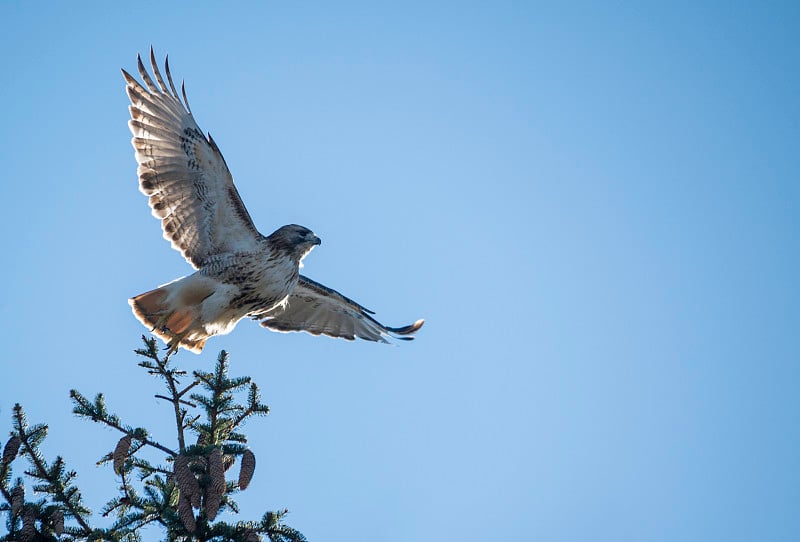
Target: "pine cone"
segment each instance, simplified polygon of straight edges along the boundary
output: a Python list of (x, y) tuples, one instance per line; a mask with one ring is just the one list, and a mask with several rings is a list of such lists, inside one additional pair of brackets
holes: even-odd
[(210, 521), (214, 521), (220, 506), (222, 497), (225, 493), (226, 487), (222, 454), (220, 447), (214, 447), (209, 455), (207, 459), (207, 470), (210, 482), (205, 489), (205, 497), (206, 515)]
[(12, 496), (11, 503), (11, 507), (12, 517), (18, 516), (21, 510), (24, 503), (25, 491), (24, 486), (18, 485), (13, 488), (11, 495)]
[(217, 493), (221, 495), (225, 494), (226, 484), (221, 447), (214, 447), (207, 459), (208, 471), (213, 486)]
[(189, 467), (189, 461), (188, 456), (180, 455), (175, 458), (174, 471), (176, 484), (181, 492), (181, 496), (186, 496), (189, 503), (196, 508), (200, 508), (200, 502), (201, 492), (199, 484), (196, 477), (191, 471)]
[(2, 458), (2, 463), (7, 464), (14, 460), (18, 454), (21, 443), (19, 436), (13, 435), (7, 442), (4, 448)]
[(56, 534), (60, 536), (64, 531), (64, 516), (62, 510), (55, 510), (51, 516), (51, 518), (53, 525), (53, 529)]
[(198, 509), (201, 507), (201, 499), (202, 493), (198, 483), (198, 485), (196, 492), (189, 495), (191, 506)]
[(113, 453), (113, 467), (115, 472), (121, 475), (123, 470), (124, 464), (128, 454), (129, 448), (130, 450), (132, 440), (130, 435), (123, 436), (117, 444)]
[(196, 529), (196, 523), (193, 511), (193, 505), (183, 492), (179, 498), (178, 507), (178, 512), (184, 526), (189, 533), (194, 533)]
[(36, 536), (35, 521), (36, 517), (33, 507), (29, 506), (25, 508), (23, 515), (23, 524), (20, 533), (21, 541), (26, 542), (31, 540)]
[(214, 488), (210, 486), (205, 488), (205, 514), (209, 521), (214, 521), (218, 513), (221, 502), (221, 496), (215, 492)]
[(260, 542), (261, 538), (258, 534), (258, 533), (252, 530), (249, 530), (245, 532), (245, 542)]
[(253, 475), (256, 463), (254, 453), (248, 449), (243, 452), (241, 462), (238, 485), (241, 490), (245, 490), (249, 485)]

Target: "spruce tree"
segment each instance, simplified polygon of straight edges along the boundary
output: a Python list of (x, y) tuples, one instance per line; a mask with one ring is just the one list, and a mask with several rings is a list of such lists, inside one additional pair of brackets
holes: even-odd
[[(191, 375), (173, 365), (173, 351), (160, 353), (155, 339), (143, 337), (144, 347), (135, 351), (141, 359), (138, 365), (163, 382), (166, 392), (155, 396), (167, 401), (175, 420), (176, 438), (171, 445), (154, 440), (146, 428), (128, 425), (108, 411), (103, 393), (91, 400), (76, 390), (70, 392), (74, 413), (80, 417), (116, 429), (121, 435), (116, 444), (98, 463), (108, 465), (120, 482), (117, 493), (103, 508), (101, 516), (115, 518), (110, 526), (97, 527), (98, 519), (83, 503), (83, 496), (75, 484), (76, 472), (68, 470), (61, 456), (48, 464), (39, 449), (49, 429), (45, 424), (30, 425), (21, 406), (17, 403), (13, 410), (13, 427), (0, 459), (0, 514), (5, 514), (7, 532), (0, 541), (140, 541), (142, 528), (149, 525), (160, 526), (167, 541), (242, 541), (300, 542), (306, 540), (301, 533), (282, 522), (288, 510), (266, 512), (260, 520), (230, 523), (216, 519), (221, 510), (239, 511), (233, 496), (248, 487), (257, 461), (240, 426), (250, 418), (267, 414), (269, 409), (261, 400), (258, 386), (249, 377), (229, 377), (229, 354), (220, 352), (213, 372), (193, 371)], [(25, 495), (25, 478), (39, 497), (35, 500)], [(27, 459), (27, 467), (15, 477), (12, 469)]]

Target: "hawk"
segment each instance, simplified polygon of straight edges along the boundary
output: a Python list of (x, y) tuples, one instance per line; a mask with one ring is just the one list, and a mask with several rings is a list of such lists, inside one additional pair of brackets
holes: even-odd
[(151, 46), (150, 59), (155, 82), (137, 55), (138, 69), (144, 86), (123, 69), (131, 119), (128, 123), (133, 139), (140, 191), (148, 196), (152, 214), (160, 220), (164, 236), (196, 271), (192, 274), (131, 298), (129, 303), (137, 319), (174, 350), (181, 348), (200, 354), (208, 337), (229, 333), (244, 316), (259, 321), (261, 326), (279, 332), (301, 331), (352, 340), (358, 338), (386, 343), (388, 337), (410, 340), (425, 322), (421, 319), (404, 327), (387, 327), (372, 317), (373, 312), (334, 290), (299, 274), (303, 258), (322, 241), (311, 230), (296, 224), (282, 226), (267, 237), (259, 233), (241, 199), (222, 154), (210, 134), (206, 138), (194, 119), (182, 84), (180, 97), (173, 82), (167, 57), (165, 61), (166, 84), (160, 72)]

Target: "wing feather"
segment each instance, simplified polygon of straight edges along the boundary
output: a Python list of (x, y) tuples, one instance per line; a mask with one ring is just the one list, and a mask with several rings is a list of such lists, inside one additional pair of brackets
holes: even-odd
[(144, 66), (141, 59), (141, 55), (137, 55), (137, 59), (138, 69), (143, 80), (151, 92), (158, 93), (158, 90), (155, 86), (148, 72)]
[(165, 63), (166, 82), (159, 69), (151, 47), (150, 60), (155, 82), (142, 62), (141, 56), (137, 56), (137, 65), (143, 85), (123, 69), (131, 119), (128, 124), (133, 136), (132, 141), (138, 166), (137, 170), (141, 192), (148, 196), (153, 215), (160, 219), (164, 237), (196, 268), (200, 268), (209, 257), (220, 253), (256, 250), (263, 238), (254, 225), (234, 184), (232, 176), (216, 143), (204, 135), (191, 114), (182, 84), (183, 102), (177, 93), (167, 59)]
[(150, 61), (153, 68), (154, 74), (158, 83), (162, 93), (169, 94), (160, 72), (155, 57), (153, 48), (151, 45), (150, 52)]
[[(170, 70), (169, 63), (168, 54), (165, 58), (165, 69), (167, 77), (171, 91), (173, 97), (178, 98), (178, 94), (173, 81)], [(151, 49), (152, 52), (152, 46)], [(188, 102), (187, 105), (188, 108)]]
[(323, 334), (334, 337), (353, 340), (357, 337), (366, 340), (386, 343), (388, 338), (407, 340), (413, 339), (413, 334), (422, 327), (424, 320), (418, 320), (410, 325), (398, 328), (386, 327), (371, 316), (371, 311), (336, 291), (301, 275), (298, 283), (288, 300), (285, 309), (277, 308), (266, 314), (256, 315), (254, 319), (262, 320), (261, 326), (280, 332), (303, 331), (316, 335)]

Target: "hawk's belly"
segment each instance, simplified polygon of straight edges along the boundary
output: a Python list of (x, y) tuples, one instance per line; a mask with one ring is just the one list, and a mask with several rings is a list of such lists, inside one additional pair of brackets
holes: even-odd
[(229, 333), (241, 319), (250, 313), (267, 311), (285, 302), (291, 292), (297, 284), (298, 274), (297, 266), (289, 259), (271, 260), (257, 259), (249, 256), (227, 259), (222, 266), (218, 264), (204, 268), (193, 275), (200, 275), (204, 281), (211, 281), (215, 283), (213, 290), (201, 303), (199, 325), (208, 336)]

